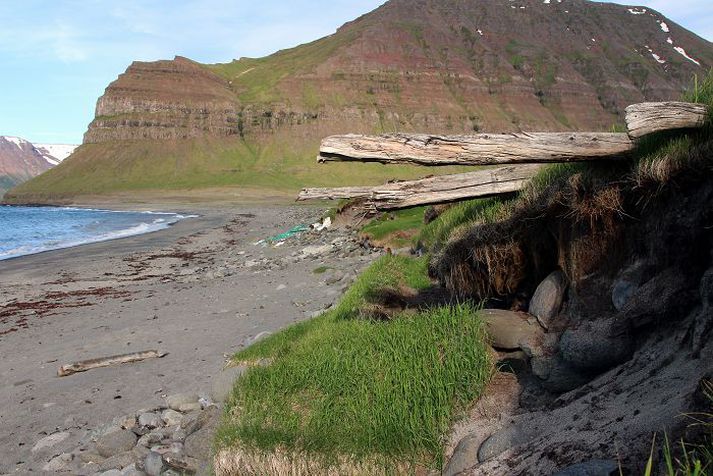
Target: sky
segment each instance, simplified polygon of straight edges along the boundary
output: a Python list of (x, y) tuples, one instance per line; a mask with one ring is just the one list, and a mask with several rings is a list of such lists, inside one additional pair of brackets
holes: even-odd
[[(149, 61), (182, 55), (203, 63), (227, 62), (235, 58), (264, 56), (278, 50), (311, 41), (332, 33), (341, 25), (379, 6), (383, 0), (17, 0), (0, 0), (0, 135), (20, 136), (36, 143), (81, 143), (82, 136), (93, 117), (96, 101), (106, 87), (134, 60)], [(635, 4), (653, 8), (709, 41), (713, 41), (713, 6), (710, 0), (638, 0)]]

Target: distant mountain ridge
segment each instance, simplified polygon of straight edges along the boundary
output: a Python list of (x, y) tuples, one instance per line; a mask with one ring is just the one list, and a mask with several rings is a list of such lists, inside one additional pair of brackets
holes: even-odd
[(11, 188), (35, 177), (43, 173), (62, 162), (76, 149), (77, 145), (55, 144), (34, 144), (22, 138), (10, 136), (0, 136), (0, 197)]
[(320, 138), (331, 134), (392, 132), (471, 133), (475, 131), (564, 130), (608, 130), (620, 120), (626, 105), (646, 100), (677, 99), (695, 74), (705, 74), (713, 64), (713, 45), (649, 8), (578, 0), (391, 0), (372, 12), (342, 26), (334, 35), (262, 58), (242, 58), (226, 64), (204, 65), (179, 57), (169, 61), (135, 62), (111, 84), (97, 103), (96, 114), (84, 137), (84, 145), (65, 164), (11, 192), (12, 200), (53, 200), (89, 194), (148, 189), (191, 189), (211, 187), (254, 187), (295, 190), (304, 185), (358, 184), (416, 175), (412, 169), (344, 165), (337, 168), (317, 168), (314, 161)]

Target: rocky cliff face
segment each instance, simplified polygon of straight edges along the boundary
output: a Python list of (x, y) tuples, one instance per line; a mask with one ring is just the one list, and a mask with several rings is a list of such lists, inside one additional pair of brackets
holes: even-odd
[[(345, 25), (331, 36), (259, 59), (243, 58), (226, 64), (202, 65), (184, 58), (150, 63), (134, 63), (111, 85), (97, 103), (96, 117), (85, 134), (85, 147), (76, 157), (43, 179), (16, 191), (18, 199), (47, 189), (64, 196), (136, 188), (197, 187), (254, 184), (256, 176), (260, 186), (297, 188), (303, 186), (365, 183), (408, 175), (391, 168), (373, 169), (368, 176), (340, 176), (341, 170), (326, 176), (312, 164), (321, 138), (330, 134), (395, 132), (470, 133), (478, 131), (559, 130), (607, 130), (620, 121), (623, 109), (632, 102), (678, 98), (694, 74), (704, 74), (713, 64), (713, 45), (649, 9), (577, 0), (392, 0), (372, 12)], [(107, 161), (107, 170), (119, 161), (128, 165), (109, 177), (95, 176), (101, 168), (97, 162)], [(81, 175), (89, 179), (79, 182), (70, 183), (66, 178)], [(95, 191), (87, 186), (100, 183), (104, 185)], [(198, 148), (201, 154), (184, 152)]]
[(261, 59), (242, 59), (229, 64), (203, 66), (186, 59), (132, 64), (98, 101), (96, 117), (85, 137), (87, 143), (129, 139), (170, 139), (208, 136), (254, 135), (284, 127), (321, 122), (340, 122), (344, 128), (418, 129), (436, 132), (486, 130), (549, 129), (587, 129), (611, 127), (625, 106), (636, 101), (676, 98), (695, 72), (704, 72), (713, 62), (713, 46), (652, 10), (578, 0), (490, 0), (486, 1), (420, 0), (393, 0), (377, 10), (345, 26), (330, 37)]
[(197, 64), (184, 58), (178, 57), (172, 61), (160, 61), (152, 63), (135, 62), (113, 83), (108, 87), (96, 105), (96, 116), (84, 138), (84, 143), (92, 143), (128, 139), (148, 139), (159, 140), (188, 138), (206, 135), (218, 137), (237, 134), (237, 102), (226, 81)]

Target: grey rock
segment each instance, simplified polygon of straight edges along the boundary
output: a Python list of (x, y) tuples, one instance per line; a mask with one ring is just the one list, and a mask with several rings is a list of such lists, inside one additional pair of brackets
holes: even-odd
[(188, 413), (202, 410), (202, 407), (200, 403), (196, 402), (194, 403), (185, 403), (178, 406), (177, 410), (180, 412), (184, 413)]
[(239, 366), (228, 368), (221, 372), (213, 379), (211, 391), (211, 398), (217, 402), (225, 402), (231, 394), (236, 381), (246, 373), (249, 367), (242, 365)]
[(188, 437), (202, 428), (208, 423), (214, 419), (220, 418), (220, 411), (215, 407), (209, 407), (200, 413), (189, 415), (179, 427), (185, 431)]
[(595, 372), (607, 370), (627, 360), (631, 355), (633, 350), (631, 341), (626, 335), (612, 336), (611, 323), (607, 321), (599, 320), (585, 323), (576, 329), (569, 329), (564, 332), (560, 340), (560, 353), (563, 359), (576, 368)]
[(183, 414), (171, 409), (167, 409), (162, 413), (161, 417), (164, 423), (168, 426), (176, 426), (180, 424), (184, 417)]
[(159, 428), (164, 426), (164, 421), (160, 416), (155, 413), (143, 413), (139, 415), (138, 422), (139, 426), (146, 428), (153, 429)]
[(112, 469), (110, 470), (105, 471), (101, 473), (100, 472), (100, 476), (122, 476), (122, 471), (121, 471), (117, 469)]
[(73, 461), (74, 457), (71, 453), (63, 453), (53, 458), (47, 463), (43, 466), (42, 470), (48, 472), (58, 472), (66, 469), (69, 464)]
[(491, 310), (482, 310), (480, 315), (486, 324), (486, 329), (491, 341), (493, 347), (504, 350), (518, 350), (520, 347), (520, 342), (526, 339), (533, 339), (544, 332), (540, 327), (529, 322), (527, 314), (503, 310)]
[(96, 453), (92, 452), (83, 452), (79, 454), (79, 459), (84, 463), (98, 463), (102, 462), (105, 458), (102, 456)]
[(41, 452), (45, 450), (53, 447), (67, 439), (71, 434), (67, 432), (54, 433), (56, 434), (49, 435), (39, 440), (33, 447), (31, 451), (33, 453)]
[(164, 463), (161, 454), (154, 452), (150, 452), (147, 456), (144, 461), (144, 470), (148, 476), (160, 476), (162, 471), (164, 468)]
[(168, 407), (173, 410), (180, 411), (179, 407), (183, 404), (187, 404), (196, 403), (199, 401), (199, 396), (195, 394), (178, 394), (169, 396), (166, 400)]
[(549, 275), (537, 288), (529, 304), (529, 313), (537, 318), (544, 328), (549, 328), (552, 321), (559, 313), (561, 309), (567, 287), (567, 281), (565, 275), (560, 271), (556, 271)]
[(123, 468), (132, 464), (136, 461), (136, 457), (131, 451), (127, 451), (110, 457), (99, 463), (99, 471), (107, 471), (112, 469), (116, 469), (120, 470)]
[(460, 441), (454, 451), (452, 456), (449, 461), (444, 472), (444, 476), (454, 476), (463, 472), (474, 466), (478, 463), (478, 450), (482, 440), (475, 435), (468, 435)]
[(152, 432), (142, 436), (138, 441), (136, 445), (142, 447), (149, 448), (156, 444), (160, 443), (163, 439), (163, 434), (156, 432)]
[(510, 449), (527, 443), (533, 439), (538, 433), (535, 428), (527, 427), (521, 427), (517, 425), (513, 425), (505, 428), (492, 435), (484, 441), (478, 450), (477, 457), (479, 462), (485, 462), (497, 456)]
[(612, 303), (617, 311), (621, 311), (635, 294), (643, 283), (651, 278), (653, 266), (644, 261), (640, 260), (620, 272), (612, 287)]
[(124, 476), (145, 476), (146, 473), (145, 473), (139, 469), (138, 469), (136, 464), (132, 464), (123, 469), (122, 468), (121, 475)]
[(206, 460), (210, 458), (211, 454), (211, 447), (215, 431), (220, 421), (220, 411), (216, 408), (208, 408), (198, 417), (200, 428), (186, 438), (184, 448), (187, 456), (200, 460)]
[(568, 467), (553, 474), (553, 476), (609, 476), (619, 473), (619, 468), (617, 462), (612, 460), (592, 460)]
[(195, 459), (188, 457), (184, 455), (174, 454), (164, 455), (164, 460), (167, 466), (172, 469), (177, 470), (183, 474), (188, 473), (195, 473), (198, 469), (199, 464)]
[(134, 447), (137, 441), (137, 437), (132, 431), (121, 429), (117, 429), (101, 436), (96, 443), (96, 448), (99, 454), (107, 458), (130, 450)]

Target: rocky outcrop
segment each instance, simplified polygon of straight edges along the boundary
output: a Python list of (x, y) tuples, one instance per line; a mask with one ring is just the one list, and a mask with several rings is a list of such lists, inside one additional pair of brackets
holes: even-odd
[(160, 61), (151, 63), (135, 62), (115, 82), (108, 86), (104, 94), (97, 102), (95, 119), (90, 125), (84, 139), (84, 143), (95, 143), (115, 140), (138, 139), (164, 140), (195, 137), (206, 135), (218, 137), (239, 134), (236, 99), (226, 81), (197, 64), (185, 58), (178, 57), (171, 61)]

